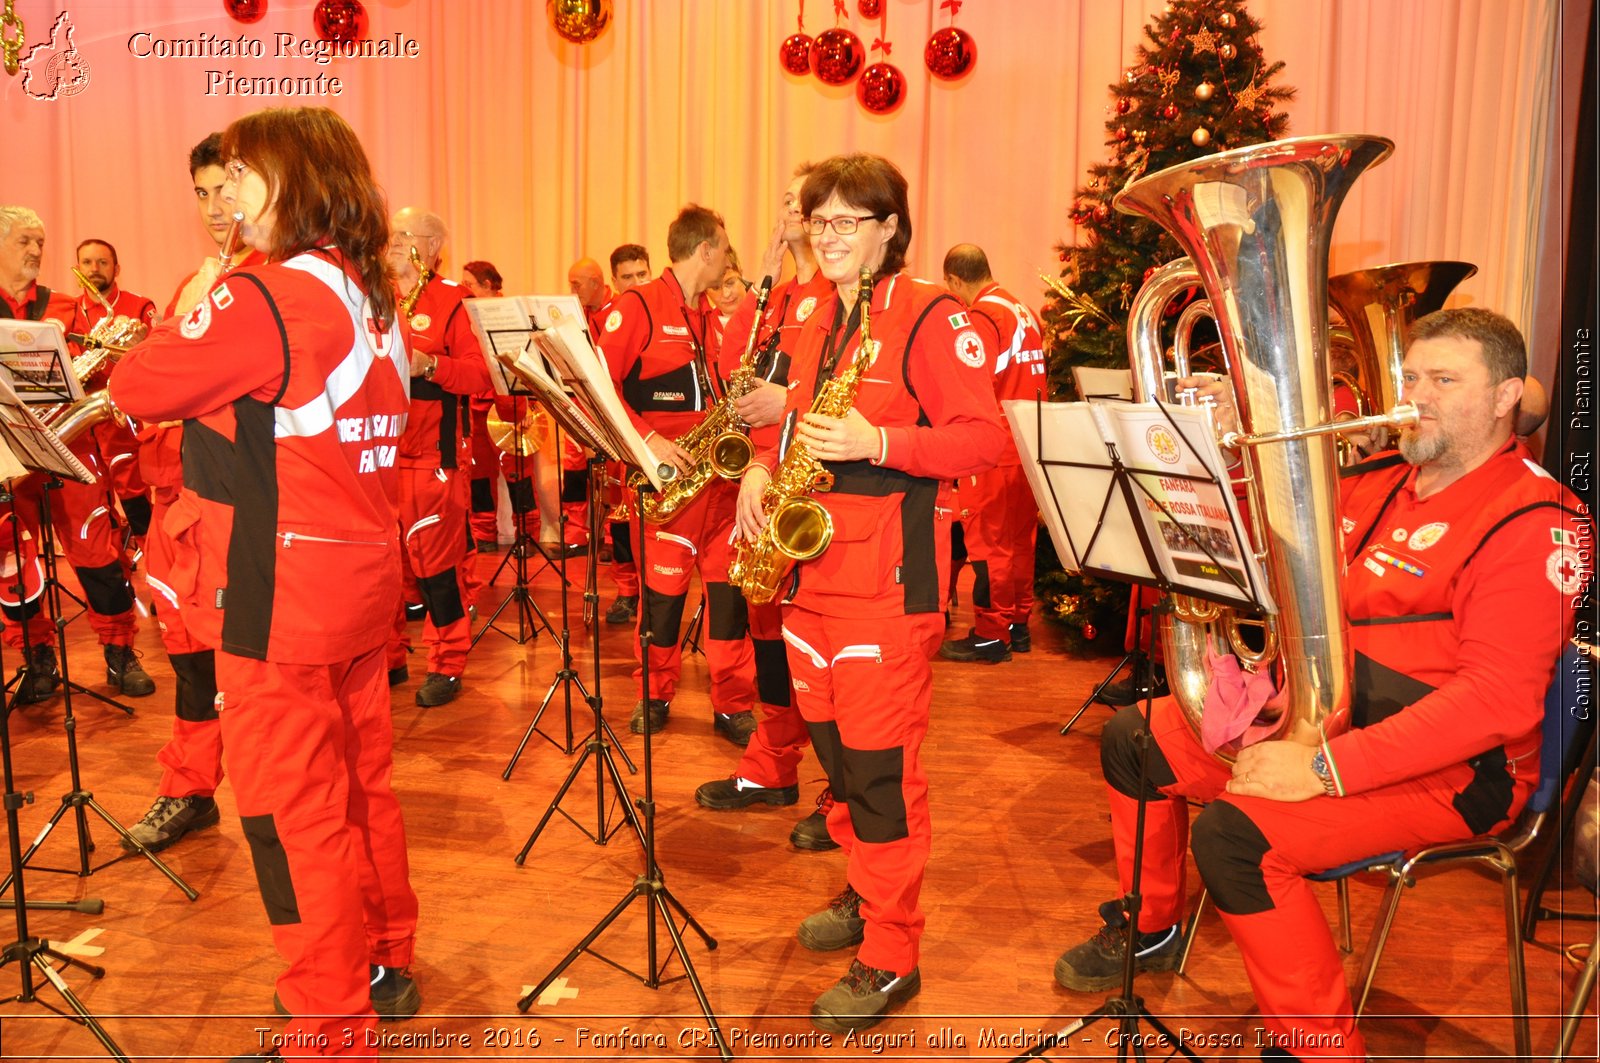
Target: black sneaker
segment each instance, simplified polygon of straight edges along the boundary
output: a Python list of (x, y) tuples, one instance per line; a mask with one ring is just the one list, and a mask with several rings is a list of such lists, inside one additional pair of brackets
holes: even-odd
[[(657, 699), (648, 699), (649, 730), (651, 734), (659, 733), (665, 727), (669, 711), (669, 702)], [(643, 734), (645, 730), (646, 702), (642, 700), (637, 702), (630, 719), (630, 731), (635, 734)]]
[[(1068, 989), (1085, 992), (1100, 992), (1120, 985), (1123, 977), (1126, 936), (1126, 917), (1120, 901), (1112, 900), (1100, 905), (1099, 912), (1105, 923), (1092, 938), (1065, 952), (1055, 964), (1054, 975), (1058, 984)], [(1165, 930), (1140, 934), (1138, 950), (1135, 955), (1136, 971), (1168, 971), (1176, 966), (1182, 943), (1180, 927), (1175, 925)]]
[[(416, 982), (407, 971), (381, 965), (369, 965), (370, 1002), (380, 1021), (393, 1022), (411, 1018), (420, 1010), (421, 998)], [(290, 1014), (278, 995), (274, 992), (273, 1001), (274, 1009), (278, 1014), (286, 1016)]]
[(714, 730), (739, 748), (746, 748), (757, 728), (757, 723), (753, 711), (748, 710), (730, 714), (718, 713), (714, 714)]
[(917, 968), (902, 976), (890, 971), (869, 967), (856, 958), (852, 963), (845, 977), (817, 998), (811, 1009), (812, 1024), (825, 1031), (844, 1033), (866, 1029), (882, 1021), (890, 1010), (917, 994), (920, 989), (920, 974)]
[(774, 788), (768, 788), (739, 777), (711, 781), (700, 786), (695, 793), (696, 802), (703, 807), (715, 810), (730, 810), (743, 808), (758, 802), (770, 805), (783, 806), (794, 805), (798, 800), (798, 785)]
[[(205, 796), (173, 797), (159, 795), (142, 819), (128, 827), (128, 833), (151, 852), (158, 852), (173, 845), (188, 833), (216, 825), (220, 820), (220, 812), (213, 797)], [(122, 849), (132, 852), (138, 848), (125, 838), (121, 841)]]
[(155, 683), (142, 667), (136, 652), (131, 646), (105, 645), (103, 649), (106, 666), (107, 684), (118, 689), (125, 696), (138, 697), (147, 696), (155, 692)]
[(988, 663), (1000, 663), (1011, 659), (1012, 653), (1006, 642), (1000, 639), (981, 639), (974, 630), (970, 630), (965, 638), (944, 641), (939, 650), (940, 657), (955, 661), (980, 661)]
[(1012, 653), (1031, 653), (1031, 632), (1026, 624), (1012, 624), (1009, 629), (1010, 647)]
[(16, 704), (32, 704), (47, 700), (54, 694), (60, 683), (60, 678), (54, 648), (48, 645), (34, 645), (29, 648), (27, 662), (18, 671), (18, 681), (16, 685)]
[(388, 670), (387, 676), (388, 680), (388, 685), (392, 688), (403, 684), (409, 680), (409, 670), (408, 665), (403, 664)]
[(605, 622), (614, 625), (621, 625), (630, 623), (637, 617), (639, 598), (636, 594), (631, 596), (619, 596), (608, 609), (605, 615)]
[(1143, 702), (1147, 696), (1160, 698), (1167, 695), (1169, 691), (1165, 676), (1164, 666), (1158, 663), (1152, 665), (1150, 659), (1140, 654), (1129, 677), (1106, 686), (1095, 699), (1099, 703), (1114, 707), (1120, 707)]
[(460, 685), (460, 677), (429, 672), (414, 698), (417, 704), (424, 707), (437, 707), (453, 701), (459, 693)]
[(790, 841), (797, 849), (809, 851), (827, 851), (839, 848), (839, 844), (832, 839), (827, 827), (826, 818), (834, 803), (834, 799), (830, 788), (824, 788), (817, 798), (817, 807), (812, 813), (797, 823), (791, 832)]
[(426, 614), (426, 605), (423, 603), (415, 603), (409, 602), (404, 605), (406, 621), (415, 621), (423, 619)]
[(829, 902), (828, 907), (805, 918), (797, 928), (797, 938), (804, 947), (813, 951), (833, 951), (859, 945), (864, 937), (864, 919), (858, 914), (863, 898), (849, 884)]

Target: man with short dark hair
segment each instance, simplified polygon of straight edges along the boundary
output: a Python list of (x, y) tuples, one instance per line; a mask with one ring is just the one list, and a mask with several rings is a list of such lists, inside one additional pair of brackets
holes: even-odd
[[(960, 481), (958, 495), (963, 513), (964, 544), (976, 578), (973, 591), (974, 626), (964, 638), (944, 641), (939, 654), (949, 660), (996, 663), (1009, 660), (1013, 652), (1027, 652), (1032, 648), (1028, 625), (1033, 603), (1034, 552), (1038, 526), (1036, 503), (1024, 475), (1015, 442), (1008, 434), (997, 467)], [(993, 376), (996, 400), (1029, 399), (1048, 390), (1044, 349), (1038, 324), (1027, 306), (996, 284), (984, 250), (971, 243), (952, 246), (944, 261), (944, 285), (973, 311), (973, 323), (993, 333), (985, 336), (997, 352)]]
[(648, 250), (641, 244), (623, 244), (614, 249), (609, 257), (613, 288), (618, 292), (646, 283), (651, 279), (651, 268)]
[[(637, 616), (640, 593), (639, 572), (634, 558), (628, 520), (608, 520), (608, 530), (613, 548), (612, 578), (618, 593), (604, 616), (608, 624), (621, 625), (633, 622)], [(612, 284), (615, 294), (650, 281), (651, 269), (648, 251), (642, 244), (620, 244), (609, 256)], [(607, 476), (614, 481), (623, 480), (623, 465), (619, 462), (607, 462)], [(601, 317), (591, 334), (599, 344), (607, 314)], [(618, 483), (616, 487), (619, 497), (626, 489)], [(623, 511), (628, 507), (624, 501), (616, 506)]]
[[(1577, 498), (1535, 464), (1511, 431), (1526, 368), (1522, 338), (1513, 323), (1485, 309), (1467, 308), (1429, 314), (1414, 324), (1403, 364), (1404, 396), (1420, 412), (1420, 423), (1401, 432), (1400, 449), (1346, 470), (1342, 493), (1343, 604), (1354, 652), (1350, 731), (1334, 736), (1296, 734), (1243, 747), (1230, 768), (1206, 752), (1170, 697), (1152, 702), (1138, 968), (1171, 970), (1180, 947), (1189, 800), (1204, 803), (1191, 833), (1195, 861), (1240, 951), (1272, 1044), (1265, 1057), (1363, 1057), (1365, 1049), (1328, 923), (1306, 875), (1389, 850), (1450, 841), (1500, 829), (1518, 815), (1538, 780), (1544, 696), (1592, 568), (1593, 526)], [(1107, 724), (1101, 746), (1121, 885), (1129, 889), (1144, 718), (1137, 707), (1126, 707)], [(1120, 900), (1101, 905), (1104, 927), (1059, 958), (1054, 974), (1063, 987), (1103, 991), (1122, 981), (1126, 918)], [(1190, 377), (1178, 382), (1216, 400), (1218, 428), (1231, 429), (1236, 421), (1226, 386)], [(1292, 608), (1294, 588), (1274, 588), (1282, 608)]]
[[(705, 207), (688, 205), (668, 228), (669, 267), (655, 280), (621, 291), (604, 321), (599, 343), (627, 413), (658, 460), (688, 472), (692, 460), (675, 441), (699, 423), (717, 399), (709, 390), (707, 291), (723, 277), (730, 242), (721, 216)], [(649, 525), (634, 517), (632, 535), (650, 534), (641, 629), (651, 632), (649, 689), (636, 706), (630, 724), (633, 733), (658, 732), (665, 725), (681, 667), (679, 632), (692, 568), (699, 569), (707, 600), (703, 645), (707, 658), (715, 729), (742, 745), (754, 728), (754, 669), (743, 599), (726, 580), (732, 547), (726, 536), (711, 533), (729, 527), (736, 491), (731, 484), (716, 478), (661, 525)]]

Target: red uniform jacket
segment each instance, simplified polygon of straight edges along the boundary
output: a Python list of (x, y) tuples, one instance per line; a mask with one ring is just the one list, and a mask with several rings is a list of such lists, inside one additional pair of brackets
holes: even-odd
[(168, 512), (165, 525), (179, 554), (171, 584), (187, 605), (186, 620), (198, 639), (237, 656), (299, 664), (324, 664), (347, 660), (383, 646), (400, 600), (396, 452), (407, 414), (408, 359), (398, 322), (380, 332), (369, 315), (357, 281), (342, 268), (336, 254), (318, 250), (279, 263), (233, 271), (185, 318), (167, 320), (118, 364), (109, 386), (113, 402), (132, 416), (151, 421), (184, 419), (182, 492)]
[(598, 344), (599, 339), (603, 332), (606, 319), (615, 301), (615, 293), (606, 285), (603, 299), (593, 311), (585, 309), (585, 320), (592, 342)]
[(7, 295), (0, 293), (0, 316), (17, 320), (54, 320), (70, 332), (75, 307), (71, 297), (33, 283), (24, 291), (21, 304), (13, 303)]
[(1456, 806), (1472, 829), (1482, 831), (1505, 818), (1515, 778), (1530, 787), (1539, 774), (1538, 750), (1544, 698), (1559, 652), (1574, 626), (1574, 607), (1588, 573), (1593, 549), (1593, 527), (1578, 515), (1578, 499), (1531, 461), (1522, 445), (1512, 440), (1488, 462), (1423, 500), (1415, 497), (1416, 468), (1391, 453), (1350, 469), (1344, 482), (1345, 598), (1356, 656), (1352, 713), (1356, 728), (1329, 743), (1346, 791), (1358, 792), (1451, 766)]
[(674, 273), (669, 269), (653, 280), (619, 293), (606, 316), (598, 340), (612, 379), (636, 428), (642, 436), (654, 431), (671, 440), (676, 438), (701, 421), (705, 410), (715, 402), (696, 368), (696, 358), (704, 358), (708, 326), (704, 309), (690, 307)]
[(411, 383), (411, 414), (400, 444), (399, 459), (401, 467), (426, 469), (470, 467), (471, 419), (467, 404), (470, 396), (488, 391), (492, 383), (476, 336), (462, 304), (468, 293), (459, 284), (436, 276), (423, 288), (413, 310), (409, 340), (414, 350), (438, 358), (432, 381), (417, 376)]
[[(1040, 330), (1030, 310), (996, 284), (991, 284), (979, 292), (971, 307), (975, 320), (982, 319), (993, 324), (997, 335), (996, 353), (993, 363), (993, 385), (996, 400), (1033, 399), (1041, 394), (1047, 399), (1049, 388), (1046, 364)], [(1020, 455), (1009, 433), (998, 463), (1002, 466), (1020, 465)]]
[[(148, 298), (125, 291), (113, 285), (111, 290), (101, 294), (111, 304), (115, 315), (135, 318), (152, 327), (157, 322), (157, 312), (154, 302)], [(108, 314), (99, 301), (84, 293), (75, 301), (73, 319), (68, 331), (81, 334), (87, 333)]]
[[(821, 302), (833, 292), (833, 287), (819, 271), (803, 286), (793, 276), (771, 292), (756, 338), (756, 372), (763, 380), (788, 386), (791, 355), (801, 327)], [(736, 369), (747, 345), (758, 295), (751, 291), (727, 323), (718, 360), (719, 368), (725, 379)], [(780, 424), (750, 429), (750, 435), (758, 451), (777, 446)]]
[[(797, 584), (786, 600), (824, 615), (871, 617), (942, 611), (951, 523), (937, 505), (948, 481), (992, 468), (1006, 436), (990, 384), (990, 355), (961, 303), (942, 288), (901, 274), (878, 283), (871, 300), (870, 329), (880, 353), (856, 391), (854, 407), (879, 430), (881, 447), (878, 459), (826, 464), (836, 477), (832, 491), (814, 495), (831, 514), (834, 530), (831, 545), (819, 558), (797, 566)], [(836, 292), (822, 299), (801, 329), (790, 368), (790, 395), (785, 419), (809, 409), (825, 370), (824, 353), (840, 350), (833, 376), (853, 361), (861, 343), (857, 314), (846, 318)], [(768, 451), (756, 459), (769, 469), (777, 467), (777, 453)]]

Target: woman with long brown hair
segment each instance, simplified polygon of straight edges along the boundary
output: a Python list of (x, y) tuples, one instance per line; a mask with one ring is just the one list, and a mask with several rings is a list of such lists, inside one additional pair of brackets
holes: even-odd
[(267, 256), (267, 263), (228, 272), (189, 313), (162, 324), (120, 363), (109, 385), (116, 406), (141, 421), (184, 420), (184, 488), (165, 518), (180, 555), (172, 576), (195, 634), (216, 649), (217, 696), (227, 765), (276, 945), (288, 965), (277, 983), (277, 1005), (290, 1016), (282, 1040), (297, 1055), (364, 1055), (377, 1018), (415, 1014), (421, 998), (410, 976), (417, 906), (409, 881), (403, 822), (390, 784), (392, 735), (383, 641), (400, 599), (395, 454), (408, 403), (408, 363), (384, 256), (388, 238), (387, 212), (361, 145), (348, 125), (329, 109), (270, 109), (239, 119), (223, 133), (226, 208), (242, 213), (241, 238)]

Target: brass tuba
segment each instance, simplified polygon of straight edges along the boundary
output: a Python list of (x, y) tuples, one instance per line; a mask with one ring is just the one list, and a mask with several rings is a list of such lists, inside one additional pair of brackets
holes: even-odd
[[(1199, 282), (1213, 306), (1242, 429), (1225, 441), (1243, 447), (1249, 483), (1256, 553), (1264, 561), (1278, 613), (1272, 618), (1286, 709), (1276, 721), (1276, 738), (1347, 728), (1352, 654), (1342, 601), (1337, 472), (1332, 434), (1363, 422), (1332, 423), (1328, 360), (1327, 261), (1336, 212), (1357, 177), (1391, 153), (1393, 142), (1376, 136), (1336, 135), (1290, 139), (1233, 150), (1160, 171), (1126, 187), (1113, 202), (1118, 210), (1151, 218), (1168, 231), (1189, 257), (1157, 269), (1135, 299), (1127, 330), (1136, 401), (1148, 402), (1161, 394), (1163, 312), (1173, 297)], [(1206, 660), (1211, 623), (1167, 613), (1161, 617), (1168, 681), (1181, 708), (1197, 731), (1212, 677)], [(1409, 421), (1403, 412), (1366, 420), (1388, 424)], [(1244, 659), (1247, 670), (1265, 663), (1258, 653)]]
[[(728, 573), (728, 581), (740, 590), (749, 604), (764, 604), (776, 598), (782, 581), (798, 562), (815, 559), (827, 549), (833, 534), (832, 518), (825, 507), (809, 495), (814, 491), (830, 491), (835, 477), (798, 438), (792, 440), (762, 494), (762, 507), (769, 520), (757, 540), (739, 540)], [(821, 383), (809, 411), (835, 417), (845, 417), (852, 405), (861, 380), (876, 359), (879, 344), (871, 338), (869, 313), (872, 294), (872, 274), (869, 268), (862, 269), (857, 290), (861, 338), (856, 358), (845, 370)]]

